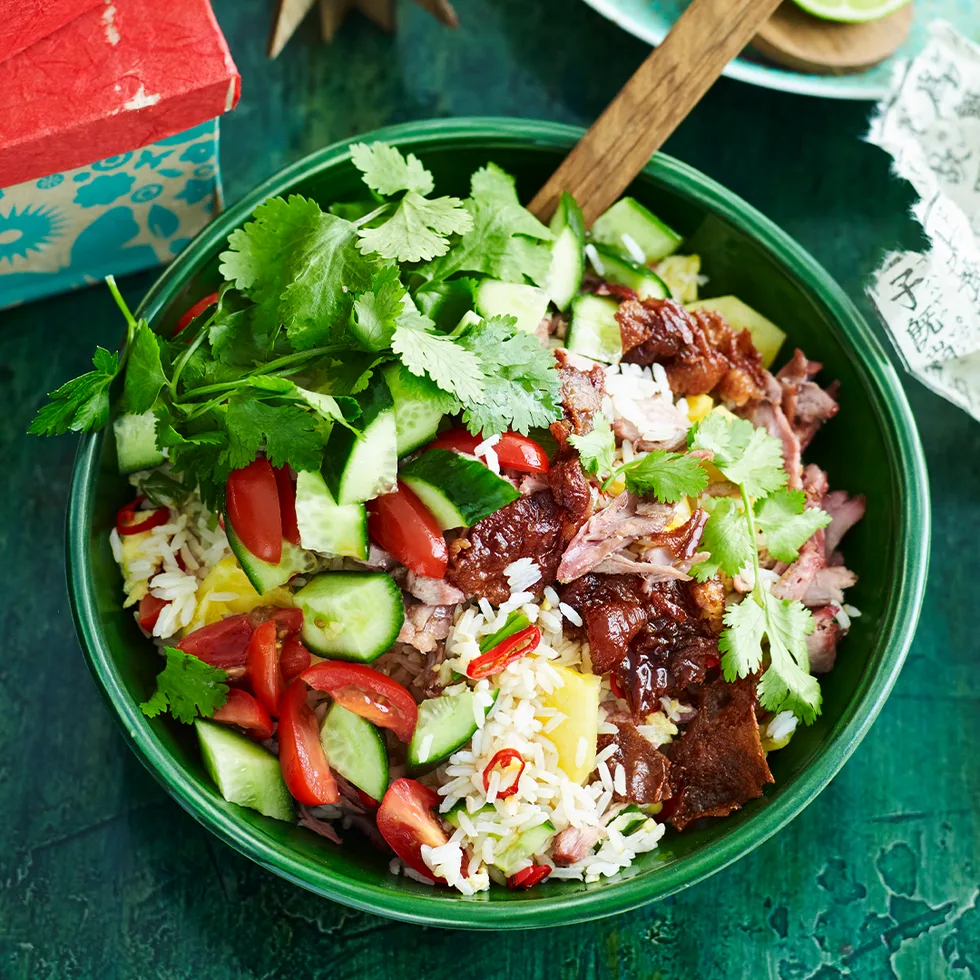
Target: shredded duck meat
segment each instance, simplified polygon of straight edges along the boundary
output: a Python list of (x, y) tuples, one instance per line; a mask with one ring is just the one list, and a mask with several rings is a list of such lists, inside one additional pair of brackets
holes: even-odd
[(614, 799), (618, 802), (632, 802), (640, 804), (655, 804), (671, 797), (669, 774), (671, 764), (667, 757), (652, 745), (630, 721), (616, 721), (617, 735), (599, 734), (596, 747), (600, 752), (614, 743), (617, 750), (606, 760), (610, 773), (615, 773), (616, 767), (621, 765), (625, 770), (626, 794), (614, 793)]
[(593, 416), (600, 410), (604, 388), (605, 374), (601, 366), (595, 365), (587, 370), (583, 370), (573, 365), (567, 351), (558, 348), (555, 353), (560, 384), (560, 395), (564, 419), (551, 425), (551, 431), (561, 447), (566, 446), (569, 434), (582, 435), (592, 430)]

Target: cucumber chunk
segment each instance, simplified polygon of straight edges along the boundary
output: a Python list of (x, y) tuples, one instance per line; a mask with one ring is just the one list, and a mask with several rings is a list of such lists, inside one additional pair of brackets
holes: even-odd
[[(449, 811), (441, 815), (453, 828), (458, 829), (460, 825), (459, 816), (460, 811), (467, 811), (466, 803), (465, 799), (458, 801)], [(475, 817), (479, 814), (495, 812), (496, 808), (493, 804), (484, 804), (468, 816)]]
[(323, 474), (334, 500), (341, 505), (363, 502), (394, 489), (397, 477), (397, 443), (395, 414), (392, 396), (382, 375), (375, 372), (364, 392), (356, 396), (362, 413), (356, 424), (362, 429), (359, 436), (339, 424), (334, 426), (327, 443), (324, 457)]
[(600, 216), (593, 225), (591, 235), (593, 242), (608, 245), (623, 256), (645, 264), (662, 259), (676, 251), (682, 242), (682, 237), (632, 197), (624, 197)]
[(366, 720), (335, 702), (326, 713), (320, 729), (320, 741), (330, 765), (347, 780), (377, 801), (381, 800), (387, 788), (389, 776), (388, 758), (384, 739), (376, 727)]
[[(409, 766), (415, 768), (437, 764), (445, 759), (468, 742), (477, 730), (476, 712), (480, 710), (485, 718), (490, 708), (478, 708), (474, 691), (466, 691), (458, 694), (448, 694), (426, 700), (421, 703), (416, 727), (408, 747), (407, 757)], [(494, 703), (498, 692), (493, 691)]]
[(775, 361), (786, 335), (778, 326), (734, 295), (729, 295), (715, 298), (699, 300), (689, 305), (690, 309), (705, 309), (719, 313), (737, 333), (746, 328), (750, 332), (754, 344), (762, 356), (763, 364), (767, 369)]
[(566, 346), (569, 350), (595, 360), (610, 363), (618, 362), (622, 354), (622, 341), (619, 323), (614, 317), (619, 305), (614, 300), (589, 294), (579, 295), (572, 303), (570, 322), (566, 339)]
[(328, 572), (317, 576), (293, 596), (295, 603), (304, 612), (303, 640), (310, 649), (319, 655), (360, 662), (372, 662), (392, 647), (404, 623), (404, 608), (401, 591), (396, 582), (384, 572)]
[(641, 300), (649, 298), (669, 298), (670, 294), (669, 288), (657, 274), (647, 267), (622, 256), (608, 246), (600, 245), (592, 245), (586, 249), (590, 262), (598, 276), (608, 282), (625, 286), (633, 289)]
[(486, 319), (498, 315), (511, 315), (517, 319), (517, 328), (525, 332), (533, 334), (547, 311), (549, 296), (546, 290), (533, 286), (487, 279), (481, 282), (476, 291), (475, 300), (476, 311)]
[(584, 257), (585, 231), (583, 215), (574, 197), (569, 192), (562, 192), (559, 204), (551, 220), (550, 229), (555, 238), (552, 250), (552, 262), (548, 279), (548, 291), (552, 301), (560, 311), (564, 311), (579, 291), (584, 273)]
[(275, 819), (291, 822), (295, 819), (294, 804), (283, 779), (278, 759), (270, 752), (247, 737), (221, 724), (197, 718), (194, 723), (201, 749), (205, 769), (226, 801), (250, 808)]
[(444, 449), (434, 449), (428, 451), (401, 469), (400, 477), (416, 494), (432, 513), (440, 527), (444, 530), (460, 527), (469, 527), (517, 499), (520, 495), (510, 482), (495, 474), (479, 461)]
[(311, 572), (316, 568), (317, 560), (311, 553), (283, 539), (281, 561), (276, 565), (264, 561), (249, 551), (234, 532), (230, 520), (225, 520), (225, 529), (230, 547), (245, 574), (260, 596), (285, 583), (294, 576)]
[(306, 549), (328, 555), (366, 559), (368, 554), (368, 540), (366, 511), (363, 504), (338, 505), (334, 500), (321, 474), (310, 471), (300, 471), (297, 476), (296, 495), (296, 516), (302, 545)]
[(412, 452), (433, 439), (444, 416), (443, 408), (448, 396), (427, 377), (414, 376), (404, 365), (394, 363), (385, 367), (382, 372), (392, 397), (395, 415), (397, 456), (401, 457)]
[(493, 863), (508, 877), (520, 870), (521, 866), (535, 854), (542, 852), (556, 832), (555, 828), (548, 820), (541, 824), (522, 832), (514, 842), (497, 855)]
[(113, 422), (113, 429), (116, 445), (119, 474), (124, 475), (158, 466), (164, 462), (166, 455), (156, 446), (155, 424), (156, 420), (152, 410), (142, 414), (124, 413)]

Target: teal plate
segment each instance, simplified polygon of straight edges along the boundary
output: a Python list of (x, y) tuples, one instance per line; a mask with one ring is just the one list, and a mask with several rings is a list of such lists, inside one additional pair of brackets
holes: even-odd
[[(769, 64), (749, 49), (726, 67), (724, 75), (760, 86), (801, 94), (853, 100), (879, 100), (887, 95), (892, 70), (898, 61), (915, 56), (927, 43), (929, 23), (936, 19), (945, 19), (968, 38), (980, 42), (980, 15), (976, 0), (914, 0), (915, 16), (908, 40), (893, 57), (866, 71), (849, 75), (833, 76), (795, 72)], [(688, 4), (688, 0), (585, 0), (591, 7), (628, 32), (652, 45), (659, 44)]]
[[(100, 434), (82, 437), (72, 481), (67, 528), (68, 579), (72, 608), (84, 653), (105, 701), (135, 753), (178, 803), (220, 838), (261, 865), (319, 895), (371, 912), (423, 924), (489, 929), (551, 926), (613, 915), (671, 894), (725, 867), (771, 836), (810, 803), (841, 767), (867, 731), (889, 693), (912, 641), (926, 581), (930, 520), (925, 464), (914, 421), (894, 369), (866, 322), (832, 279), (800, 246), (742, 200), (683, 163), (658, 154), (629, 190), (686, 236), (688, 248), (702, 255), (713, 296), (734, 292), (789, 331), (789, 340), (825, 364), (827, 377), (841, 380), (841, 414), (819, 434), (806, 456), (828, 470), (831, 486), (867, 494), (869, 513), (845, 541), (848, 564), (861, 578), (847, 598), (864, 611), (841, 648), (836, 669), (823, 680), (824, 708), (820, 718), (771, 759), (776, 784), (733, 816), (682, 834), (667, 831), (660, 849), (615, 878), (597, 883), (548, 882), (526, 892), (498, 889), (469, 898), (389, 874), (387, 858), (353, 835), (342, 849), (309, 832), (224, 802), (205, 774), (191, 729), (173, 721), (144, 718), (137, 705), (151, 692), (160, 663), (122, 603), (121, 577), (108, 545), (116, 511), (133, 492), (117, 472), (113, 441)], [(573, 127), (521, 119), (448, 119), (389, 127), (362, 138), (386, 140), (418, 155), (434, 174), (438, 192), (466, 196), (471, 172), (491, 160), (514, 174), (524, 201), (538, 189), (583, 132)], [(138, 313), (168, 336), (183, 310), (218, 284), (217, 258), (230, 231), (246, 222), (254, 208), (269, 196), (299, 192), (325, 203), (353, 198), (364, 189), (345, 140), (284, 169), (220, 216), (182, 252), (145, 297)]]

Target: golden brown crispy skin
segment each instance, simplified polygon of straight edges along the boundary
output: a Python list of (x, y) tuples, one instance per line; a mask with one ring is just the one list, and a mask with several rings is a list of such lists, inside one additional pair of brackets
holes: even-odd
[(622, 765), (625, 771), (627, 792), (624, 796), (615, 792), (614, 799), (618, 802), (628, 801), (641, 804), (654, 804), (670, 798), (671, 792), (669, 777), (671, 762), (646, 739), (632, 723), (627, 721), (617, 721), (618, 735), (600, 734), (597, 740), (597, 750), (601, 751), (611, 744), (616, 743), (616, 750), (607, 760), (608, 769), (614, 774), (616, 765)]

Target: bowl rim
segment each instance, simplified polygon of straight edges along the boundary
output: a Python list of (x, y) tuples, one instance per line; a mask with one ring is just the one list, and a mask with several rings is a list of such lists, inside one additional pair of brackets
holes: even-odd
[[(307, 890), (358, 909), (417, 924), (464, 928), (535, 927), (577, 923), (625, 912), (674, 893), (717, 872), (765, 841), (802, 811), (833, 778), (867, 732), (889, 694), (910, 647), (923, 600), (927, 574), (931, 519), (925, 460), (914, 419), (895, 370), (871, 328), (836, 282), (798, 243), (736, 195), (682, 162), (658, 153), (643, 172), (695, 197), (709, 210), (735, 225), (767, 250), (823, 306), (842, 334), (855, 338), (843, 346), (864, 381), (877, 390), (876, 411), (886, 434), (893, 473), (904, 474), (904, 496), (900, 492), (898, 526), (907, 532), (898, 544), (896, 582), (881, 618), (888, 638), (877, 671), (865, 672), (823, 749), (794, 777), (792, 787), (727, 835), (679, 861), (644, 875), (608, 882), (593, 890), (530, 901), (486, 902), (424, 889), (405, 893), (379, 884), (352, 881), (326, 864), (311, 868), (298, 854), (251, 830), (207, 792), (186, 778), (183, 768), (173, 762), (121, 681), (102, 630), (92, 579), (89, 530), (94, 504), (102, 433), (82, 435), (72, 475), (66, 525), (66, 559), (69, 599), (83, 653), (102, 695), (136, 755), (178, 803), (215, 835), (259, 864)], [(136, 315), (154, 317), (172, 287), (203, 264), (232, 228), (240, 224), (259, 203), (294, 183), (348, 158), (350, 144), (363, 140), (410, 141), (416, 151), (455, 139), (471, 143), (569, 148), (585, 130), (566, 124), (508, 117), (469, 117), (398, 124), (340, 141), (307, 156), (270, 177), (205, 228), (150, 288)]]

